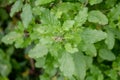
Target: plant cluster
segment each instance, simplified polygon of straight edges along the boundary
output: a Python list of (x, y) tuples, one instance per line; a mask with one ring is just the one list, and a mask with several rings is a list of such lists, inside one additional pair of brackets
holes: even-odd
[[(120, 0), (0, 0), (0, 40), (1, 38), (0, 44), (1, 48), (0, 49), (0, 80), (7, 80), (7, 77), (10, 73), (13, 67), (11, 65), (11, 55), (16, 54), (14, 49), (23, 49), (24, 51), (22, 55), (27, 55), (28, 58), (32, 58), (35, 62), (34, 66), (42, 69), (41, 73), (39, 76), (39, 80), (120, 80)], [(4, 25), (6, 21), (7, 25)], [(23, 80), (22, 78), (18, 80)]]

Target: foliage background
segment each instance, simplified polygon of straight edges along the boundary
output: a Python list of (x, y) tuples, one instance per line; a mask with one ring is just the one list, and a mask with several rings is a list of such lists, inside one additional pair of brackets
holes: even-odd
[(0, 80), (119, 80), (120, 78), (120, 0), (0, 0)]

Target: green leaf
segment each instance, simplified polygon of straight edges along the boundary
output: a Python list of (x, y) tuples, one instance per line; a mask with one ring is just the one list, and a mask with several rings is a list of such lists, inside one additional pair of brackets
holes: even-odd
[(8, 20), (9, 16), (6, 10), (1, 8), (0, 9), (0, 17), (1, 21)]
[(85, 53), (90, 56), (95, 57), (97, 55), (97, 51), (94, 45), (95, 44), (89, 44), (85, 45), (86, 48)]
[(104, 0), (89, 0), (90, 5), (98, 4), (102, 2)]
[(108, 47), (108, 49), (112, 49), (114, 46), (115, 42), (115, 38), (113, 32), (109, 31), (107, 31), (107, 37), (105, 41), (105, 42)]
[(74, 53), (79, 51), (78, 50), (75, 46), (74, 49), (70, 43), (66, 43), (65, 46), (66, 51), (70, 53)]
[(49, 9), (41, 8), (41, 23), (44, 25), (50, 26), (48, 28), (53, 31), (53, 27), (57, 27), (60, 26), (60, 23), (58, 19), (51, 13)]
[(43, 5), (51, 2), (55, 0), (36, 0), (35, 3), (36, 6), (41, 5)]
[(66, 53), (65, 53), (61, 56), (63, 57), (59, 60), (60, 62), (60, 69), (64, 76), (68, 77), (72, 77), (73, 73), (74, 75), (75, 67), (73, 59), (74, 58), (70, 55), (72, 54)]
[(89, 44), (91, 43), (87, 44), (83, 42), (81, 42), (80, 47), (82, 51), (83, 51), (88, 55), (93, 57), (97, 55), (97, 51), (95, 46), (93, 45), (95, 44)]
[[(99, 66), (92, 65), (90, 68), (90, 71), (91, 75), (89, 76), (93, 75), (91, 76), (93, 77), (89, 77), (87, 80), (104, 80), (104, 74), (103, 76), (101, 69), (100, 71)], [(93, 78), (94, 79), (92, 79), (92, 78)]]
[(69, 31), (73, 26), (75, 22), (73, 21), (75, 20), (66, 20), (63, 24), (63, 26), (62, 26), (64, 30)]
[(111, 61), (115, 60), (116, 58), (114, 54), (114, 52), (113, 54), (110, 50), (106, 49), (100, 49), (99, 51), (99, 55), (102, 59), (106, 60)]
[(44, 74), (38, 77), (40, 77), (40, 80), (49, 80), (50, 75), (49, 77), (47, 74)]
[(15, 32), (11, 32), (6, 35), (2, 38), (2, 42), (4, 42), (6, 44), (11, 44), (15, 43), (15, 47), (18, 48), (24, 47), (23, 46), (23, 41), (24, 43), (23, 37), (23, 33), (19, 33), (14, 31)]
[(10, 80), (6, 77), (0, 76), (0, 80)]
[(79, 53), (75, 53), (74, 56), (75, 70), (77, 77), (79, 77), (79, 80), (84, 80), (84, 79), (86, 75), (86, 68), (87, 70), (86, 66), (86, 62), (85, 57), (80, 51)]
[(115, 36), (115, 39), (116, 37), (119, 41), (120, 39), (120, 30), (116, 28), (115, 30), (115, 28), (111, 28)]
[(33, 14), (32, 16), (31, 5), (29, 4), (25, 4), (23, 7), (21, 15), (21, 17), (24, 27), (27, 28), (29, 24), (32, 20)]
[(98, 76), (97, 80), (104, 80), (104, 78), (103, 74), (102, 74), (98, 75)]
[(22, 36), (22, 34), (15, 32), (10, 32), (10, 33), (6, 35), (2, 38), (2, 42), (4, 42), (6, 44), (13, 44), (13, 42), (14, 42)]
[(78, 11), (80, 4), (76, 3), (67, 2), (63, 2), (63, 3), (58, 4), (56, 8), (55, 7), (55, 11), (57, 11), (57, 15), (58, 14), (66, 13), (71, 10), (76, 10), (77, 9)]
[(94, 76), (88, 76), (87, 75), (86, 80), (96, 80)]
[(48, 51), (48, 49), (45, 45), (37, 44), (31, 51), (30, 49), (29, 55), (28, 53), (29, 57), (34, 58), (39, 58), (44, 56), (47, 55)]
[(22, 0), (17, 0), (14, 4), (11, 9), (10, 16), (13, 17), (13, 16), (16, 12), (20, 11), (23, 5)]
[(90, 22), (97, 23), (103, 25), (104, 25), (108, 24), (108, 20), (106, 16), (101, 12), (98, 10), (92, 10), (94, 11), (90, 11), (88, 17), (88, 21)]
[(77, 0), (80, 1), (82, 3), (84, 3), (88, 1), (86, 0)]
[(11, 66), (10, 61), (9, 63), (6, 59), (5, 61), (0, 61), (0, 69), (1, 71), (0, 72), (2, 76), (8, 76), (11, 71)]
[(75, 22), (76, 26), (81, 26), (86, 22), (88, 15), (88, 8), (85, 7), (85, 8), (80, 9), (78, 15), (75, 16), (75, 21), (76, 23)]
[(10, 62), (8, 54), (7, 56), (6, 53), (2, 52), (4, 51), (0, 49), (0, 75), (4, 77), (8, 76), (11, 71), (11, 66)]
[(93, 57), (89, 56), (85, 56), (84, 58), (86, 62), (86, 69), (89, 69), (93, 64), (92, 65), (93, 61)]
[(117, 0), (106, 0), (105, 3), (105, 4), (107, 7), (108, 8), (114, 7), (114, 5), (115, 5)]
[(112, 69), (110, 70), (108, 70), (104, 73), (109, 77), (110, 77), (111, 80), (118, 80), (118, 74), (116, 70)]
[(23, 45), (25, 41), (24, 40), (22, 36), (21, 36), (15, 40), (15, 47), (17, 48), (21, 48), (25, 45)]
[(36, 58), (35, 61), (36, 59), (35, 67), (38, 67), (39, 68), (44, 66), (45, 64), (45, 57), (40, 57), (42, 58)]
[(107, 36), (108, 35), (104, 32), (103, 31), (94, 29), (94, 30), (87, 28), (89, 29), (85, 29), (82, 34), (82, 38), (85, 43), (95, 43), (105, 39)]
[(94, 65), (93, 64), (90, 68), (90, 73), (96, 76), (100, 75), (101, 73), (101, 71), (98, 66)]
[(119, 4), (117, 5), (115, 6), (117, 7), (113, 7), (109, 13), (108, 16), (112, 22), (113, 21), (119, 19), (120, 13), (120, 4)]

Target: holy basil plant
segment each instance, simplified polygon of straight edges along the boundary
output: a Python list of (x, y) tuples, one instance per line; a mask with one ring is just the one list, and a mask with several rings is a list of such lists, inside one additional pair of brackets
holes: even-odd
[[(38, 76), (40, 80), (119, 80), (120, 78), (120, 1), (118, 0), (10, 0), (12, 4), (12, 6), (9, 14), (11, 18), (14, 18), (18, 13), (19, 17), (19, 18), (16, 23), (14, 29), (11, 30), (7, 32), (7, 34), (2, 37), (1, 41), (7, 45), (14, 45), (16, 49), (17, 48), (23, 48), (25, 49), (25, 53), (31, 58), (35, 60), (35, 64), (34, 64), (36, 68), (42, 68), (43, 70), (42, 74)], [(5, 74), (5, 72), (0, 72), (3, 76), (4, 75), (8, 73), (8, 70)], [(9, 61), (5, 62), (9, 64)], [(1, 64), (0, 68), (2, 68)]]

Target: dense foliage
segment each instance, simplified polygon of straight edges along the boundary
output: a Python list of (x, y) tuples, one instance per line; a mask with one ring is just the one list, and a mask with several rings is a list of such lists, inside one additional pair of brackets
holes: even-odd
[(0, 0), (0, 80), (119, 80), (120, 78), (120, 0)]

